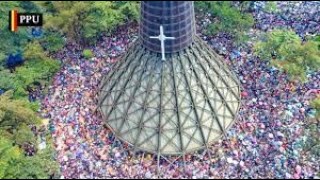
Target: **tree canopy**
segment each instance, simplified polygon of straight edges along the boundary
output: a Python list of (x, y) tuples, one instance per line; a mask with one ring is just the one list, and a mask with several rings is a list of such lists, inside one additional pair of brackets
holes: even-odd
[(44, 25), (46, 29), (60, 32), (62, 34), (67, 36), (69, 40), (74, 41), (81, 45), (96, 41), (99, 35), (104, 32), (109, 33), (113, 30), (119, 25), (125, 22), (130, 21), (137, 21), (139, 13), (138, 9), (139, 7), (137, 2), (127, 2), (123, 1), (117, 2), (94, 2), (90, 1), (80, 2), (71, 2), (59, 1), (51, 2), (45, 1), (47, 2), (38, 2), (37, 4), (44, 8), (48, 14), (45, 18), (47, 19)]
[(50, 176), (55, 174), (59, 172), (58, 167), (56, 163), (54, 163), (52, 153), (50, 148), (47, 150), (41, 152), (34, 156), (30, 157), (24, 156), (22, 152), (19, 147), (12, 145), (11, 141), (5, 138), (0, 136), (0, 179), (13, 179), (17, 178), (26, 179), (49, 179)]
[(312, 40), (306, 42), (302, 42), (302, 40), (294, 31), (290, 30), (275, 29), (275, 30), (269, 32), (264, 34), (261, 41), (256, 42), (254, 49), (256, 54), (263, 60), (270, 60), (271, 64), (285, 71), (292, 79), (296, 78), (304, 82), (307, 80), (307, 74), (311, 72), (318, 71), (320, 68), (320, 59), (319, 42)]
[[(31, 130), (31, 126), (36, 127), (41, 125), (41, 120), (37, 113), (39, 106), (38, 102), (29, 102), (27, 97), (28, 95), (27, 88), (36, 82), (47, 84), (51, 78), (60, 67), (59, 62), (49, 57), (49, 53), (57, 51), (64, 46), (64, 40), (60, 34), (50, 31), (43, 32), (49, 36), (34, 36), (35, 29), (30, 27), (19, 28), (19, 31), (15, 33), (8, 30), (8, 12), (13, 9), (17, 9), (20, 12), (42, 12), (41, 8), (36, 3), (29, 1), (21, 2), (0, 2), (0, 37), (1, 41), (0, 46), (0, 90), (2, 91), (0, 95), (0, 179), (7, 178), (22, 178), (47, 179), (54, 174), (59, 175), (59, 168), (57, 163), (54, 159), (52, 150), (49, 146), (44, 150), (38, 150), (38, 138), (35, 133)], [(28, 146), (33, 148), (34, 153), (30, 154), (26, 152)], [(10, 72), (8, 64), (12, 65), (14, 70)], [(50, 145), (50, 136), (46, 141)]]
[(50, 175), (58, 173), (58, 166), (53, 157), (53, 153), (50, 147), (48, 149), (40, 151), (33, 156), (25, 156), (21, 148), (25, 144), (31, 144), (36, 147), (37, 145), (37, 139), (36, 137), (28, 126), (39, 124), (40, 120), (30, 106), (29, 102), (22, 100), (12, 100), (12, 91), (7, 91), (6, 93), (0, 96), (0, 178), (26, 178), (28, 179), (49, 178)]
[(38, 118), (33, 110), (29, 108), (29, 105), (27, 101), (19, 100), (12, 100), (13, 95), (12, 91), (7, 91), (6, 93), (0, 96), (0, 128), (3, 129), (10, 130), (17, 129), (21, 126), (25, 124), (26, 125), (38, 124), (39, 122), (39, 118)]
[(215, 35), (220, 32), (224, 32), (234, 37), (237, 43), (241, 43), (246, 41), (247, 37), (246, 32), (253, 26), (254, 22), (253, 16), (249, 13), (245, 12), (240, 8), (238, 8), (232, 5), (232, 2), (228, 1), (198, 1), (200, 2), (195, 2), (195, 6), (198, 11), (209, 13), (213, 16), (212, 18), (213, 22), (209, 24), (205, 32), (206, 34), (211, 35)]
[(14, 165), (13, 163), (19, 159), (22, 158), (22, 154), (21, 150), (17, 147), (14, 147), (11, 142), (11, 141), (1, 136), (0, 137), (0, 178), (2, 179), (7, 178), (8, 169), (12, 169)]

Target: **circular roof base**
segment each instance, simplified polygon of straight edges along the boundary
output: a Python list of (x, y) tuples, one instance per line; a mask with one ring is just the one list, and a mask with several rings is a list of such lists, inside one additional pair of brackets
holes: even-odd
[(234, 75), (226, 66), (221, 58), (215, 53), (209, 47), (205, 42), (196, 36), (194, 43), (189, 47), (180, 52), (167, 55), (166, 60), (161, 61), (161, 54), (156, 53), (148, 50), (142, 46), (140, 41), (136, 41), (122, 58), (115, 65), (114, 69), (106, 76), (102, 82), (99, 100), (99, 107), (106, 124), (115, 134), (120, 139), (130, 144), (137, 149), (157, 154), (166, 155), (181, 155), (199, 150), (205, 148), (222, 137), (228, 129), (233, 124), (240, 105), (240, 86), (238, 81)]

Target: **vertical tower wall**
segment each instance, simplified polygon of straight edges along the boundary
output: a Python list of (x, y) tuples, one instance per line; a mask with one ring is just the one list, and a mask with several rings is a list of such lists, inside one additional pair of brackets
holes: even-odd
[(140, 39), (145, 47), (150, 50), (154, 52), (161, 52), (161, 43), (156, 39), (150, 39), (150, 36), (158, 36), (160, 33), (160, 25), (162, 25), (164, 30), (164, 35), (168, 37), (175, 37), (175, 40), (169, 40), (165, 41), (165, 53), (171, 53), (180, 51), (191, 45), (194, 39), (196, 28), (195, 30), (194, 6), (192, 1), (142, 1), (141, 4), (140, 34)]

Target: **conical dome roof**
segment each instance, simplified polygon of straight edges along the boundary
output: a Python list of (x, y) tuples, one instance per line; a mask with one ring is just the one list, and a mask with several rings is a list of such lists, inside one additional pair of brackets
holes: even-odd
[(240, 105), (240, 89), (238, 81), (225, 65), (220, 57), (210, 49), (208, 45), (202, 40), (196, 36), (192, 45), (179, 52), (170, 54), (165, 61), (161, 61), (161, 55), (151, 51), (144, 47), (141, 41), (136, 41), (125, 55), (115, 64), (114, 69), (102, 80), (99, 106), (102, 114), (108, 127), (112, 129), (116, 136), (120, 139), (127, 142), (136, 148), (144, 151), (166, 155), (179, 155), (205, 148), (211, 143), (219, 139), (233, 123)]

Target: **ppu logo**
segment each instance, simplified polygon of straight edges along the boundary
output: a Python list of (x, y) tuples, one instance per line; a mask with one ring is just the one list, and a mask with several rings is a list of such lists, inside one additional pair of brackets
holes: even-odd
[(17, 32), (19, 26), (42, 26), (43, 22), (43, 18), (42, 14), (38, 13), (18, 13), (18, 11), (16, 10), (11, 10), (9, 13), (9, 30), (13, 32)]

